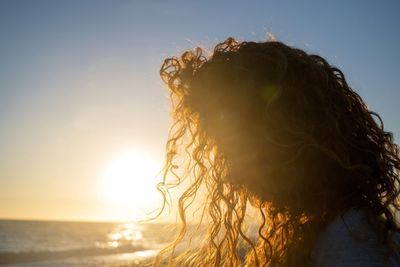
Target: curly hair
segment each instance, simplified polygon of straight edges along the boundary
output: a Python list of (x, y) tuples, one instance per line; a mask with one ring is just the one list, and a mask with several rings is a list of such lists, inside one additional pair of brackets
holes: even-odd
[[(168, 265), (192, 266), (305, 266), (309, 260), (310, 251), (319, 233), (333, 218), (352, 208), (362, 208), (367, 210), (370, 224), (378, 228), (382, 242), (390, 242), (392, 234), (400, 230), (394, 216), (400, 207), (398, 202), (400, 161), (398, 146), (394, 143), (392, 134), (384, 130), (383, 122), (378, 114), (369, 110), (359, 95), (349, 87), (342, 71), (331, 65), (321, 56), (310, 54), (277, 41), (253, 42), (240, 42), (231, 37), (216, 45), (210, 56), (205, 56), (204, 49), (198, 47), (193, 51), (186, 51), (179, 57), (165, 58), (160, 71), (161, 78), (169, 88), (173, 121), (166, 147), (167, 152), (163, 180), (157, 187), (164, 197), (163, 208), (169, 203), (169, 190), (177, 186), (186, 186), (177, 204), (182, 225), (175, 241), (161, 251), (155, 261), (155, 266), (167, 261)], [(201, 202), (202, 212), (200, 223), (208, 219), (208, 231), (201, 246), (183, 250), (177, 247), (186, 239), (197, 235), (188, 231), (187, 209), (196, 201)], [(259, 219), (255, 238), (248, 230), (247, 215), (249, 207), (257, 210)], [(199, 201), (198, 194), (206, 194)]]

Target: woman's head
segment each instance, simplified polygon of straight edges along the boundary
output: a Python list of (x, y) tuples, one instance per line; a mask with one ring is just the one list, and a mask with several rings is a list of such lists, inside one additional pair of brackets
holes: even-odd
[[(205, 57), (202, 49), (184, 52), (180, 58), (175, 57), (166, 59), (161, 69), (161, 75), (171, 91), (172, 112), (175, 122), (167, 147), (168, 153), (166, 172), (171, 171), (179, 140), (190, 140), (184, 144), (192, 162), (194, 181), (186, 193), (195, 193), (202, 183), (208, 188), (208, 201), (205, 208), (215, 224), (219, 218), (237, 213), (233, 222), (240, 222), (241, 218), (236, 211), (243, 210), (248, 199), (268, 216), (285, 215), (281, 221), (290, 220), (295, 226), (287, 238), (296, 239), (296, 229), (312, 218), (321, 218), (338, 213), (351, 207), (367, 207), (375, 212), (376, 216), (384, 215), (392, 221), (389, 205), (397, 207), (398, 188), (400, 163), (397, 146), (393, 144), (391, 134), (385, 131), (378, 115), (370, 111), (360, 97), (348, 85), (342, 72), (317, 55), (310, 55), (303, 51), (275, 41), (259, 42), (238, 42), (231, 37), (216, 46), (211, 56)], [(266, 243), (272, 242), (262, 236), (263, 229), (259, 232)], [(188, 197), (183, 194), (181, 204)], [(269, 257), (273, 258), (271, 251)]]

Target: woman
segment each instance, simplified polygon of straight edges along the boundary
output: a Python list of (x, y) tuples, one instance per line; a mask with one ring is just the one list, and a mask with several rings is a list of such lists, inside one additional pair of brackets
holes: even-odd
[[(379, 115), (369, 110), (359, 95), (350, 88), (342, 72), (328, 63), (325, 59), (275, 41), (259, 42), (239, 42), (231, 37), (217, 45), (209, 57), (203, 56), (203, 50), (199, 48), (165, 60), (159, 73), (171, 92), (173, 123), (167, 145), (167, 158), (163, 181), (158, 188), (166, 196), (171, 187), (188, 185), (179, 199), (179, 210), (182, 228), (174, 243), (159, 253), (155, 265), (165, 262), (177, 266), (399, 266), (397, 237), (399, 229), (395, 216), (400, 207), (398, 202), (400, 160), (397, 145), (393, 143), (392, 134), (385, 131)], [(203, 201), (203, 219), (208, 221), (208, 231), (201, 246), (189, 247), (190, 242), (184, 239), (189, 235), (186, 217), (191, 204)], [(250, 207), (256, 208), (261, 218), (256, 231), (249, 232), (247, 227), (250, 223), (246, 211)]]

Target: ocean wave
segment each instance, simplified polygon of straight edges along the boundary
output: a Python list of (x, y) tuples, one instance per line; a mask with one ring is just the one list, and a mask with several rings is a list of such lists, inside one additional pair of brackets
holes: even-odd
[(117, 254), (130, 253), (147, 250), (151, 249), (142, 245), (124, 245), (113, 248), (110, 247), (106, 248), (96, 248), (78, 249), (74, 249), (59, 251), (43, 251), (21, 252), (0, 252), (0, 265), (9, 264), (26, 263), (43, 261), (56, 260), (60, 260), (68, 258), (76, 258), (106, 255)]

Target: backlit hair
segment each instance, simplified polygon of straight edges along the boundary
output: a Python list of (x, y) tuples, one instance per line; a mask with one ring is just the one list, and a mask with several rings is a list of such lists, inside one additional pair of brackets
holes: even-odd
[[(231, 37), (215, 46), (212, 54), (207, 57), (201, 48), (185, 52), (178, 57), (167, 58), (162, 65), (160, 75), (170, 91), (172, 124), (166, 148), (166, 162), (163, 181), (158, 188), (163, 193), (165, 206), (169, 189), (187, 185), (178, 201), (181, 229), (175, 241), (158, 255), (155, 265), (166, 263), (178, 266), (305, 266), (309, 259), (310, 251), (317, 235), (333, 218), (354, 207), (368, 210), (370, 223), (380, 230), (382, 242), (390, 242), (391, 233), (399, 230), (394, 215), (400, 208), (398, 203), (400, 162), (398, 146), (393, 142), (392, 134), (384, 130), (383, 123), (378, 114), (369, 110), (359, 95), (350, 88), (342, 71), (331, 65), (321, 56), (310, 54), (277, 41), (255, 42), (239, 42)], [(244, 170), (234, 180), (230, 175), (230, 162), (218, 136), (217, 127), (227, 127), (238, 121), (248, 135), (243, 134), (241, 148), (250, 147), (252, 136), (257, 136), (258, 143), (254, 145), (255, 157), (261, 153), (264, 165), (254, 170)], [(188, 230), (187, 210), (201, 190), (207, 193), (202, 206), (208, 230), (201, 245), (183, 250), (177, 247), (193, 233)], [(247, 231), (246, 215), (249, 205), (258, 210), (261, 219), (254, 239)], [(225, 109), (235, 116), (226, 118)], [(188, 158), (187, 164), (182, 164), (181, 158)], [(252, 171), (257, 174), (253, 180)]]

